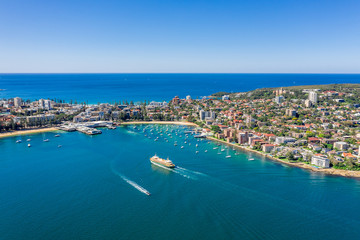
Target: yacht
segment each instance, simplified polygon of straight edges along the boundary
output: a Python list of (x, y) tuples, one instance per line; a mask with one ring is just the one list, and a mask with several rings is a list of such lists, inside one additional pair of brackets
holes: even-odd
[(231, 158), (231, 155), (227, 155), (226, 158)]
[(44, 139), (46, 140), (42, 140), (45, 142), (49, 142), (49, 139)]
[(16, 143), (21, 143), (23, 141), (21, 140), (17, 140)]

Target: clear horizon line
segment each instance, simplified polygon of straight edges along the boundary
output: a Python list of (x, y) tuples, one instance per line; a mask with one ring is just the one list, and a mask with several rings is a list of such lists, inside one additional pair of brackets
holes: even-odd
[(252, 72), (1, 72), (0, 74), (326, 74), (337, 75), (335, 74), (342, 75), (359, 75), (360, 73), (360, 72), (346, 73), (332, 73), (326, 72), (322, 73), (314, 72), (303, 73), (293, 72), (266, 72), (262, 73)]

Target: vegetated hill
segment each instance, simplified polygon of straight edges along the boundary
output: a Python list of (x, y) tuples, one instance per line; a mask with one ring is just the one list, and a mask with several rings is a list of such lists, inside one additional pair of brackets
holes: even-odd
[(210, 96), (218, 97), (222, 97), (224, 95), (228, 95), (232, 93), (226, 92), (216, 92), (218, 93), (214, 93)]
[[(333, 84), (315, 85), (303, 85), (297, 86), (283, 87), (283, 89), (290, 90), (296, 90), (311, 89), (330, 90), (338, 91), (345, 88), (360, 88), (360, 84), (353, 84), (348, 83), (344, 84)], [(280, 88), (282, 87), (279, 87), (275, 88), (266, 88), (269, 90), (275, 90)], [(266, 89), (265, 87), (264, 91)]]
[(261, 88), (246, 92), (247, 93), (241, 92), (243, 93), (233, 93), (232, 92), (231, 97), (235, 97), (236, 96), (243, 99), (248, 98), (246, 99), (268, 98), (275, 97), (274, 91), (279, 89), (282, 88), (285, 90), (294, 92), (294, 95), (289, 96), (292, 98), (300, 97), (305, 93), (301, 93), (303, 89), (310, 89), (331, 90), (341, 92), (343, 91), (348, 92), (352, 92), (354, 89), (354, 93), (356, 92), (360, 92), (360, 84), (325, 84), (323, 85), (307, 85), (299, 86), (268, 88)]

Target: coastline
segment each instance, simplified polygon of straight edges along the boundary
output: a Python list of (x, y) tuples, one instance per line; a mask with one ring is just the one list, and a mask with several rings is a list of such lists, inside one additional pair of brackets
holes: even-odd
[(250, 149), (233, 143), (229, 143), (212, 137), (207, 137), (207, 139), (208, 139), (226, 144), (240, 149), (246, 151), (252, 152), (258, 154), (267, 158), (273, 161), (274, 161), (288, 165), (294, 167), (296, 167), (308, 170), (315, 172), (320, 172), (329, 175), (333, 175), (352, 178), (360, 178), (360, 171), (354, 171), (338, 169), (328, 168), (316, 168), (302, 162), (287, 162), (269, 155), (265, 153)]
[[(300, 168), (311, 171), (316, 172), (323, 173), (328, 175), (332, 175), (344, 177), (355, 178), (360, 178), (360, 171), (354, 171), (338, 169), (330, 168), (316, 168), (305, 163), (301, 162), (289, 162), (279, 159), (268, 154), (247, 148), (243, 146), (238, 145), (220, 140), (213, 137), (206, 137), (207, 139), (215, 141), (235, 147), (244, 151), (252, 152), (258, 154), (267, 158), (268, 159), (276, 162), (285, 164), (289, 166)], [(141, 121), (137, 122), (129, 122), (121, 123), (121, 125), (142, 124), (169, 124), (182, 125), (199, 127), (197, 124), (189, 122), (183, 122), (177, 121), (179, 122), (165, 121), (152, 121), (146, 122)]]
[[(354, 171), (338, 169), (330, 168), (316, 168), (302, 162), (288, 162), (274, 157), (269, 154), (261, 152), (242, 146), (233, 143), (229, 143), (222, 140), (216, 139), (217, 138), (207, 136), (206, 138), (210, 140), (215, 141), (235, 147), (244, 151), (252, 152), (267, 158), (268, 159), (276, 162), (285, 164), (289, 166), (296, 167), (308, 170), (315, 172), (320, 172), (328, 175), (332, 175), (353, 178), (360, 178), (360, 171)], [(52, 127), (42, 128), (22, 130), (4, 133), (0, 133), (0, 138), (11, 137), (20, 135), (33, 134), (47, 132), (60, 131), (56, 128)], [(196, 124), (191, 122), (171, 121), (133, 121), (129, 122), (123, 122), (119, 125), (125, 125), (156, 124), (161, 124), (165, 125), (167, 124), (200, 127)]]
[(143, 124), (167, 124), (180, 125), (191, 126), (200, 127), (196, 124), (191, 122), (171, 121), (132, 121), (130, 122), (124, 122), (120, 123), (120, 126), (123, 125)]
[(53, 127), (49, 127), (47, 128), (41, 128), (31, 129), (15, 131), (12, 132), (0, 133), (0, 138), (10, 137), (14, 136), (30, 134), (33, 134), (47, 132), (57, 131), (59, 130)]

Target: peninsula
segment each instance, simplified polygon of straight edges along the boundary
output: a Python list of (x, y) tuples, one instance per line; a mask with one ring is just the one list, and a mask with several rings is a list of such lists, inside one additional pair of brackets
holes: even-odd
[[(72, 124), (90, 124), (97, 121), (106, 121), (115, 124), (144, 124), (148, 123), (167, 124), (183, 124), (201, 127), (202, 136), (250, 151), (256, 152), (269, 158), (286, 164), (331, 174), (354, 177), (360, 177), (360, 84), (331, 84), (322, 85), (256, 89), (252, 91), (231, 93), (221, 92), (199, 99), (192, 99), (190, 95), (184, 98), (174, 97), (171, 101), (135, 103), (127, 100), (110, 103), (91, 105), (84, 103), (74, 103), (56, 99), (41, 99), (37, 101), (24, 100), (18, 97), (11, 99), (4, 99), (0, 101), (0, 136), (10, 136), (17, 134), (41, 131), (54, 131), (57, 127)], [(36, 128), (28, 132), (23, 129)]]

